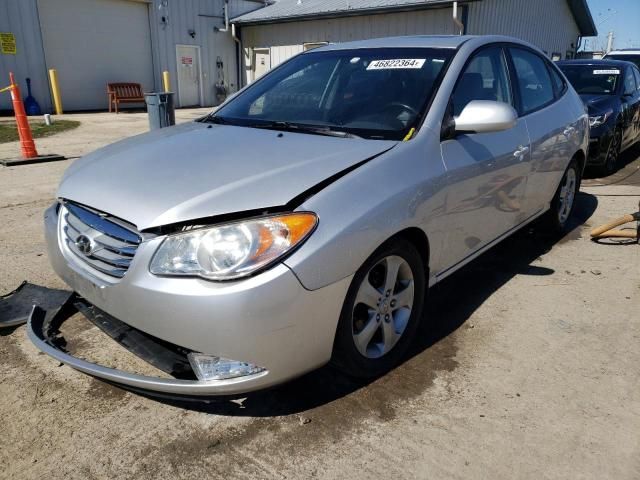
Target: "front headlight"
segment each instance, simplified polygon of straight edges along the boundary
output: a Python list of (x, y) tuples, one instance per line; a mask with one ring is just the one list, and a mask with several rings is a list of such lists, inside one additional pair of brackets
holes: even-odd
[(212, 280), (229, 280), (247, 276), (277, 260), (303, 241), (311, 234), (317, 224), (317, 216), (312, 213), (292, 213), (218, 225), (213, 227), (197, 229), (169, 236), (162, 243), (151, 261), (150, 270), (153, 275), (197, 276)]
[(589, 116), (589, 121), (591, 129), (592, 128), (598, 127), (604, 124), (609, 118), (613, 113), (613, 110), (610, 110), (606, 112), (598, 115)]

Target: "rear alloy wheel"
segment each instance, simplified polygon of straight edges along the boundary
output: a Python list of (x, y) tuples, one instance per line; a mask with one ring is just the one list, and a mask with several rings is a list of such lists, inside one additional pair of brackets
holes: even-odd
[(607, 176), (615, 172), (616, 170), (620, 153), (622, 140), (622, 136), (620, 130), (616, 129), (613, 135), (609, 148), (607, 155), (606, 161), (603, 170), (603, 174)]
[(336, 335), (332, 363), (347, 374), (359, 377), (368, 377), (380, 375), (397, 364), (409, 345), (419, 322), (424, 300), (425, 286), (425, 270), (423, 262), (415, 247), (406, 240), (398, 239), (385, 245), (370, 257), (355, 275), (345, 301)]
[(551, 203), (551, 208), (547, 215), (547, 220), (550, 230), (561, 233), (566, 229), (567, 225), (575, 206), (575, 200), (579, 191), (580, 183), (580, 174), (577, 161), (574, 158), (569, 165), (563, 177)]
[(560, 189), (559, 201), (557, 209), (558, 220), (561, 225), (566, 224), (572, 212), (575, 201), (575, 197), (577, 193), (578, 175), (575, 168), (569, 168), (565, 174)]

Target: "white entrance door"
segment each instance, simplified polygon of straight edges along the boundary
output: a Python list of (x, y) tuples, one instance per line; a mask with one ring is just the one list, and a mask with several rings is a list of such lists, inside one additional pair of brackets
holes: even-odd
[(186, 45), (176, 45), (177, 74), (178, 82), (178, 99), (180, 107), (201, 106), (201, 80), (200, 57), (200, 50), (198, 46)]

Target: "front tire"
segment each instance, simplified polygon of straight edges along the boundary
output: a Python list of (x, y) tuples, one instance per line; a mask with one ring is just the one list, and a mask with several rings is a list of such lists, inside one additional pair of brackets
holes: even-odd
[(620, 129), (616, 128), (613, 135), (607, 154), (605, 165), (601, 169), (601, 173), (605, 176), (610, 175), (616, 171), (618, 165), (618, 161), (620, 154), (622, 143), (622, 133)]
[(402, 238), (398, 238), (390, 241), (379, 248), (362, 266), (354, 276), (343, 306), (335, 338), (333, 354), (331, 363), (346, 374), (356, 377), (367, 378), (378, 376), (391, 369), (399, 363), (413, 339), (422, 314), (426, 288), (425, 266), (422, 258), (413, 244)]

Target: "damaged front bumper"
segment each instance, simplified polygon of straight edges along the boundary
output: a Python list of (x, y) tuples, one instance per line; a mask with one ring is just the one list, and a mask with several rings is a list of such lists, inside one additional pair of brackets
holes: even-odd
[[(163, 341), (127, 325), (93, 306), (74, 293), (61, 308), (52, 312), (47, 312), (38, 306), (34, 306), (28, 320), (28, 337), (41, 350), (57, 360), (85, 373), (134, 390), (184, 396), (230, 395), (260, 387), (262, 379), (268, 376), (268, 371), (264, 370), (255, 374), (232, 379), (203, 381), (197, 380), (187, 356), (190, 352), (186, 349)], [(59, 331), (63, 324), (78, 312), (129, 351), (174, 378), (164, 378), (141, 375), (99, 365), (74, 356), (66, 350), (67, 341)]]

